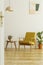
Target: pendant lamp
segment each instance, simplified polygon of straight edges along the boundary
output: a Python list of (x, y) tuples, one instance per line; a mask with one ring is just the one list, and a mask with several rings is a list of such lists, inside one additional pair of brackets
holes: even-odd
[(11, 6), (10, 0), (9, 0), (9, 4), (6, 8), (5, 10), (9, 12), (12, 12), (13, 10)]

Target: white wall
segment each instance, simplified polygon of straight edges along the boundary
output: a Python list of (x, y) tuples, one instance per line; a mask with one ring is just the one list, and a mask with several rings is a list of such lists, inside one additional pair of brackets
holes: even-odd
[[(3, 18), (2, 22), (3, 20), (3, 25), (1, 26), (0, 27), (0, 65), (4, 65), (4, 18)], [(3, 17), (4, 15), (4, 0), (0, 0), (0, 13), (2, 10)], [(1, 23), (1, 19), (0, 21)]]
[[(43, 0), (35, 0), (35, 1), (40, 3), (40, 12), (36, 14), (31, 14), (33, 15), (29, 14), (29, 0), (13, 0), (12, 4), (11, 2), (11, 6), (12, 6), (14, 11), (12, 13), (6, 12), (5, 13), (5, 23), (4, 21), (5, 25), (5, 39), (6, 41), (7, 37), (9, 34), (13, 36), (13, 40), (14, 39), (18, 40), (19, 37), (24, 37), (25, 34), (24, 33), (28, 31), (33, 31), (37, 32), (38, 31), (42, 31), (43, 29)], [(5, 0), (5, 8), (7, 6), (8, 2), (8, 0)]]

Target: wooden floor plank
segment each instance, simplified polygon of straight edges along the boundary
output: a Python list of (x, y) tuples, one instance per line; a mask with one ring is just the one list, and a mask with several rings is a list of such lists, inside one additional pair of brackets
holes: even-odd
[(32, 50), (28, 49), (24, 49), (26, 50), (22, 49), (18, 50), (19, 49), (6, 49), (5, 52), (4, 57), (5, 63), (4, 61), (5, 65), (39, 65), (37, 64), (42, 65), (43, 65), (43, 49), (30, 49)]

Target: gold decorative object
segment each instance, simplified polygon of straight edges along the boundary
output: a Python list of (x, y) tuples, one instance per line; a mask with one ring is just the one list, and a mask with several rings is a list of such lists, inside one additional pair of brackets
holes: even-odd
[(3, 23), (3, 20), (2, 22), (4, 15), (3, 17), (2, 12), (0, 12), (0, 27)]
[(10, 4), (10, 0), (9, 1), (9, 5), (7, 6), (5, 10), (9, 12), (12, 12), (13, 10)]

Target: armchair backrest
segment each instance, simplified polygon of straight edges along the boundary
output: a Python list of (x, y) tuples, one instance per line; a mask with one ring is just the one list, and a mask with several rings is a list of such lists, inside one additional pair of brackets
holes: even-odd
[(29, 42), (30, 41), (34, 42), (35, 40), (35, 32), (26, 32), (25, 39), (23, 40)]

